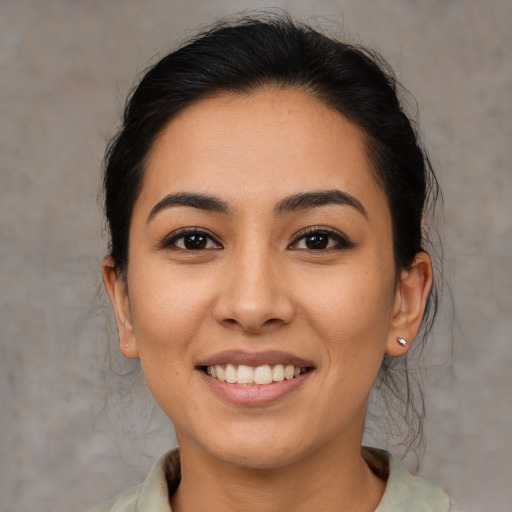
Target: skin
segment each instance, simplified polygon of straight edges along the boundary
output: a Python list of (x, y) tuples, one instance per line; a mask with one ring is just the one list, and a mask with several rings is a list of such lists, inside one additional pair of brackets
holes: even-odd
[[(181, 452), (183, 479), (172, 501), (173, 511), (188, 512), (210, 508), (220, 511), (334, 510), (369, 511), (377, 507), (386, 484), (373, 475), (360, 455), (367, 399), (385, 354), (403, 356), (418, 332), (433, 278), (429, 256), (419, 253), (411, 268), (396, 275), (393, 257), (391, 218), (387, 198), (375, 180), (362, 132), (351, 122), (310, 95), (301, 91), (263, 89), (247, 96), (222, 95), (195, 103), (166, 126), (151, 153), (130, 226), (129, 263), (125, 274), (119, 275), (110, 257), (103, 263), (104, 281), (115, 310), (122, 354), (140, 360), (146, 381), (157, 402), (174, 424)], [(255, 406), (235, 404), (214, 393), (196, 364), (215, 353), (236, 349), (252, 354), (275, 349), (309, 360), (314, 368), (296, 390), (272, 402)], [(276, 211), (276, 206), (295, 194), (336, 190), (348, 194), (363, 206), (364, 212), (350, 204), (327, 204)], [(168, 194), (198, 193), (222, 200), (227, 212), (174, 204), (150, 213)], [(191, 227), (210, 236), (203, 250), (187, 250), (178, 230)], [(303, 231), (308, 228), (333, 231), (325, 249), (309, 249)], [(396, 343), (398, 335), (410, 341), (405, 348)]]

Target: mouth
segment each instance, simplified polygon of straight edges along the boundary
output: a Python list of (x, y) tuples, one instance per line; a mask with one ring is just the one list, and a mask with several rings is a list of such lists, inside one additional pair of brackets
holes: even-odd
[(249, 352), (238, 350), (231, 350), (218, 353), (197, 361), (196, 369), (212, 391), (226, 400), (237, 405), (256, 406), (264, 405), (287, 396), (304, 386), (316, 369), (315, 364), (310, 360), (282, 351)]
[(204, 366), (200, 366), (199, 369), (215, 380), (238, 386), (266, 386), (275, 384), (281, 382), (296, 379), (314, 369), (312, 367), (304, 366), (296, 366), (292, 364), (266, 364), (255, 366), (244, 364), (228, 364), (220, 364)]

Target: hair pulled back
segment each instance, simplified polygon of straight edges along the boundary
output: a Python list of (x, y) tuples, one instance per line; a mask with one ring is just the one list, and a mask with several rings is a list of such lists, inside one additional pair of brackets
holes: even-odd
[[(147, 159), (155, 140), (170, 121), (190, 105), (200, 100), (222, 93), (248, 94), (262, 87), (295, 88), (311, 94), (356, 124), (366, 136), (368, 154), (373, 162), (375, 178), (387, 196), (392, 218), (394, 255), (397, 272), (410, 266), (418, 252), (423, 251), (425, 240), (421, 224), (429, 195), (437, 196), (437, 183), (426, 154), (411, 121), (404, 112), (400, 99), (400, 87), (387, 63), (373, 51), (327, 37), (307, 25), (295, 22), (286, 16), (258, 16), (219, 24), (195, 37), (179, 49), (166, 56), (147, 71), (127, 102), (120, 131), (106, 151), (104, 180), (106, 217), (110, 233), (109, 251), (119, 273), (124, 274), (128, 264), (128, 243), (130, 222), (134, 205), (141, 190)], [(400, 359), (385, 357), (377, 385), (390, 391), (389, 395), (406, 405), (406, 422), (415, 424), (407, 442), (410, 447), (420, 438), (424, 407), (421, 395), (419, 405), (411, 400), (411, 381), (406, 367), (410, 353)], [(436, 293), (430, 296), (430, 314), (435, 311)], [(424, 327), (428, 332), (432, 320), (427, 309)]]

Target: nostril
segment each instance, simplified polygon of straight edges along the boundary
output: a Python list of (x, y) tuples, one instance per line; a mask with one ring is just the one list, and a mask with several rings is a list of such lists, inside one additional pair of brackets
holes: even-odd
[(271, 325), (275, 324), (280, 323), (283, 321), (277, 318), (272, 318), (267, 320), (266, 320), (263, 325)]
[(249, 321), (241, 322), (233, 318), (227, 318), (223, 319), (221, 323), (228, 327), (237, 328), (247, 332), (259, 332), (263, 330), (271, 329), (280, 325), (283, 321), (276, 317), (265, 320), (263, 323)]

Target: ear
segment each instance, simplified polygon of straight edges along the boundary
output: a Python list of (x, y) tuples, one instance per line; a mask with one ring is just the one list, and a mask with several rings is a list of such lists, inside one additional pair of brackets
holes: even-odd
[(118, 271), (115, 266), (114, 260), (110, 257), (106, 257), (103, 261), (102, 267), (103, 279), (106, 290), (108, 294), (114, 310), (117, 326), (121, 353), (126, 357), (131, 359), (135, 359), (139, 357), (137, 345), (131, 320), (131, 315), (129, 297), (125, 278)]
[[(395, 300), (388, 338), (385, 352), (389, 355), (397, 357), (403, 355), (409, 350), (419, 331), (432, 285), (433, 279), (432, 263), (429, 254), (420, 251), (416, 256), (410, 268), (406, 270), (402, 270), (395, 294)], [(405, 347), (397, 341), (398, 337), (407, 340)]]

